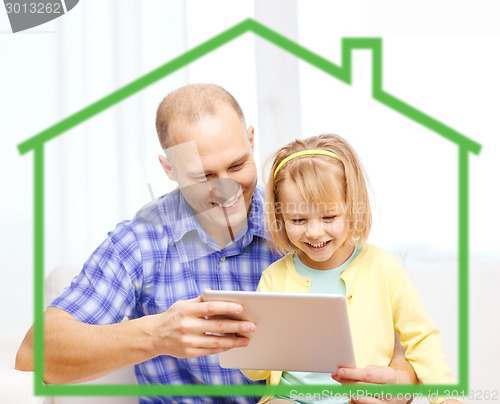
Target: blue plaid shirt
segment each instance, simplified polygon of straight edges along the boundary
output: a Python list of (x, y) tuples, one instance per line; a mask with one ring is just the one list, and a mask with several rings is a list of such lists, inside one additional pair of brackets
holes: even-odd
[[(143, 208), (133, 220), (119, 223), (85, 263), (81, 272), (51, 305), (64, 310), (80, 321), (91, 324), (108, 324), (164, 312), (176, 301), (195, 298), (206, 288), (217, 290), (238, 290), (253, 291), (257, 287), (262, 271), (279, 257), (271, 251), (265, 240), (263, 200), (263, 190), (259, 187), (255, 190), (247, 227), (223, 250), (205, 233), (178, 189), (162, 197)], [(251, 383), (238, 370), (224, 369), (219, 366), (217, 354), (191, 359), (180, 359), (164, 355), (146, 361), (135, 366), (135, 373), (140, 384), (244, 384)], [(140, 403), (255, 403), (255, 397), (140, 397)]]

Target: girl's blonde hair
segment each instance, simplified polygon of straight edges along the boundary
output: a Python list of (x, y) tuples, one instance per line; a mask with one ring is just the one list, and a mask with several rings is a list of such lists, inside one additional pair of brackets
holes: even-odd
[[(341, 202), (345, 207), (349, 232), (348, 236), (358, 244), (362, 244), (366, 242), (370, 231), (372, 220), (366, 175), (358, 157), (349, 143), (339, 136), (334, 134), (325, 134), (302, 140), (297, 139), (283, 147), (274, 154), (274, 158), (266, 188), (266, 197), (265, 210), (267, 230), (270, 234), (273, 247), (282, 253), (294, 251), (287, 236), (281, 211), (282, 207), (279, 201), (280, 187), (286, 179), (295, 183), (306, 202), (317, 204), (328, 202)], [(300, 151), (317, 149), (329, 151), (337, 155), (339, 159), (326, 155), (305, 155), (292, 158), (279, 169), (274, 179), (276, 170), (280, 163), (289, 156)]]

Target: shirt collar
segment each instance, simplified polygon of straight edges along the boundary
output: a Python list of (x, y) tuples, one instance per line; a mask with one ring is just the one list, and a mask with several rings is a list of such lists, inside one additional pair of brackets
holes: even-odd
[(255, 236), (265, 239), (267, 237), (266, 234), (264, 220), (265, 215), (264, 214), (264, 188), (258, 186), (254, 191), (251, 208), (247, 223), (248, 229), (246, 235), (251, 239), (245, 245), (245, 246), (250, 242), (252, 237)]
[(214, 252), (218, 252), (225, 256), (236, 255), (241, 253), (243, 248), (250, 244), (254, 237), (266, 238), (264, 222), (264, 191), (262, 187), (256, 187), (253, 194), (251, 207), (249, 216), (247, 226), (239, 232), (234, 241), (223, 249), (206, 233), (197, 219), (195, 213), (184, 198), (179, 188), (175, 189), (171, 194), (171, 198), (160, 198), (162, 216), (165, 225), (171, 229), (172, 242), (176, 244), (180, 254), (187, 261), (188, 261), (208, 255)]

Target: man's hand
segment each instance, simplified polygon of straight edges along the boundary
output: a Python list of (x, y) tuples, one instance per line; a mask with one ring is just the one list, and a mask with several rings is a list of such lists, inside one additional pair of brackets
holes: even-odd
[(190, 358), (218, 353), (237, 347), (243, 347), (248, 345), (248, 338), (237, 336), (224, 336), (212, 334), (226, 334), (247, 333), (255, 331), (255, 324), (250, 322), (226, 319), (222, 318), (211, 319), (215, 316), (233, 316), (242, 312), (243, 308), (240, 304), (220, 301), (203, 302), (201, 296), (194, 299), (175, 302), (166, 312), (151, 317), (150, 331), (153, 336), (158, 355), (165, 354), (180, 358)]

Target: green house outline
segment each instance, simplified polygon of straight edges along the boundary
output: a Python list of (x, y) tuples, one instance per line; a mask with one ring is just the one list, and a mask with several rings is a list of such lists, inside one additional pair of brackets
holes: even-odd
[[(469, 153), (480, 154), (481, 145), (450, 127), (413, 107), (383, 90), (382, 79), (382, 38), (342, 38), (341, 66), (337, 65), (250, 18), (241, 22), (192, 49), (26, 140), (17, 146), (21, 156), (33, 150), (34, 154), (34, 313), (35, 322), (34, 331), (35, 350), (34, 361), (34, 385), (35, 395), (48, 396), (144, 396), (150, 395), (177, 396), (251, 396), (289, 394), (292, 388), (299, 393), (321, 393), (325, 390), (340, 394), (354, 394), (359, 391), (363, 394), (396, 394), (401, 393), (449, 395), (453, 392), (466, 396), (469, 384), (468, 366), (469, 362), (469, 311), (468, 264), (469, 256)], [(442, 136), (458, 146), (458, 248), (459, 252), (458, 271), (458, 286), (460, 298), (458, 302), (459, 356), (458, 384), (452, 385), (415, 385), (367, 386), (358, 387), (322, 385), (310, 386), (217, 385), (44, 385), (43, 380), (43, 359), (44, 263), (44, 144), (63, 133), (165, 77), (237, 38), (247, 32), (252, 32), (328, 74), (347, 84), (351, 84), (351, 61), (353, 49), (372, 50), (372, 97), (386, 106)]]

